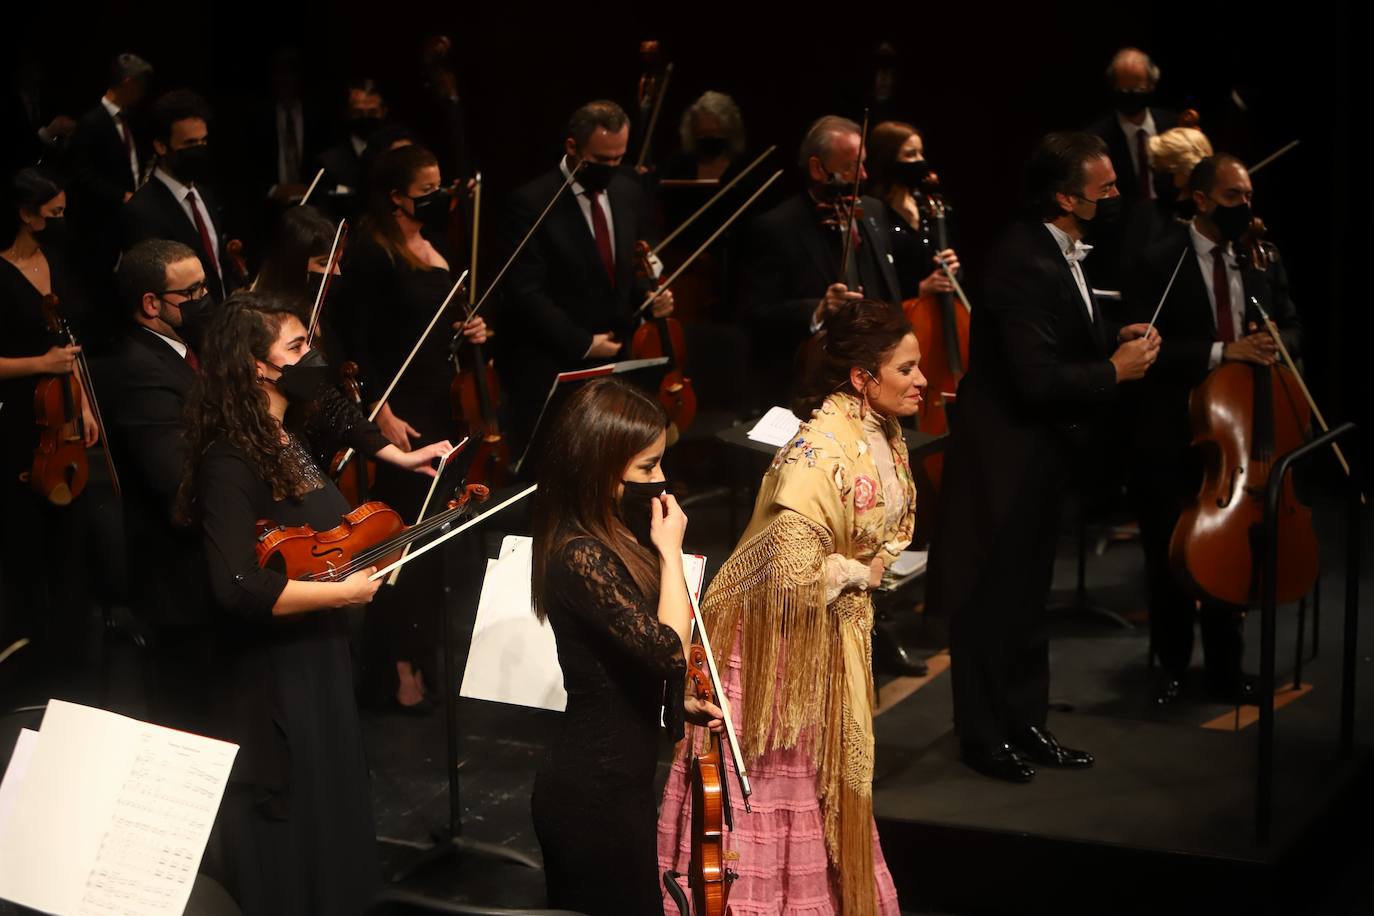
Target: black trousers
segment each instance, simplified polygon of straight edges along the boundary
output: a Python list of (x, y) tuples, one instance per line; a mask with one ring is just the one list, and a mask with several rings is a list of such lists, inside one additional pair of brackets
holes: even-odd
[(1191, 666), (1195, 635), (1195, 617), (1200, 619), (1204, 665), (1208, 681), (1219, 686), (1229, 685), (1240, 675), (1243, 646), (1242, 626), (1239, 609), (1208, 600), (1200, 601), (1180, 583), (1169, 560), (1169, 544), (1186, 500), (1198, 490), (1200, 471), (1186, 453), (1148, 453), (1135, 462), (1130, 475), (1131, 497), (1139, 520), (1145, 561), (1152, 644), (1162, 669), (1171, 676), (1181, 678)]

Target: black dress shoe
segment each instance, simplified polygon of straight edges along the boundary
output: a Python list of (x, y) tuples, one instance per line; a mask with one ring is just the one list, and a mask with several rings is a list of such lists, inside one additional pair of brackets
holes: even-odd
[(1233, 678), (1227, 679), (1209, 678), (1207, 686), (1208, 697), (1216, 701), (1234, 705), (1253, 705), (1257, 704), (1258, 688), (1258, 679), (1253, 675), (1243, 673)]
[(1177, 702), (1183, 693), (1184, 681), (1183, 677), (1166, 674), (1160, 678), (1155, 687), (1154, 700), (1155, 705), (1162, 707), (1169, 706)]
[(1016, 783), (1028, 783), (1034, 778), (1035, 770), (1021, 758), (1011, 745), (1003, 743), (998, 745), (984, 746), (966, 746), (962, 748), (961, 759), (969, 767), (986, 776)]
[(1019, 733), (1012, 736), (1012, 744), (1017, 752), (1035, 762), (1053, 767), (1075, 769), (1092, 767), (1095, 759), (1091, 753), (1065, 747), (1046, 729), (1028, 725)]

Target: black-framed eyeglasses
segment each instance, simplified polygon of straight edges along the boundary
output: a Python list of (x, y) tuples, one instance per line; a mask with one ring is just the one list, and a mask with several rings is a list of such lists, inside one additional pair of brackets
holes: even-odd
[(183, 289), (175, 289), (165, 290), (158, 294), (161, 298), (171, 294), (176, 294), (187, 300), (197, 300), (208, 294), (209, 288), (205, 281), (197, 281), (197, 282)]

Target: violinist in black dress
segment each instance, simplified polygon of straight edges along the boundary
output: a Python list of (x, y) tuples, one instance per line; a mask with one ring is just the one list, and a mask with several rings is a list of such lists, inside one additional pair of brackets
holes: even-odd
[[(565, 713), (536, 777), (532, 801), (533, 819), (543, 854), (550, 906), (599, 916), (661, 914), (662, 904), (656, 849), (657, 806), (653, 788), (663, 714), (671, 739), (682, 737), (685, 652), (692, 618), (683, 579), (681, 546), (687, 519), (670, 493), (661, 468), (668, 420), (656, 401), (624, 383), (608, 379), (589, 383), (567, 401), (551, 429), (534, 508), (533, 589), (537, 614), (552, 625), (568, 698)], [(692, 699), (686, 709), (693, 720), (719, 728), (720, 710)]]
[(231, 299), (209, 327), (200, 355), (201, 371), (188, 402), (187, 467), (178, 500), (181, 517), (196, 520), (202, 531), (214, 602), (218, 664), (210, 671), (212, 734), (240, 745), (206, 860), (206, 869), (231, 892), (244, 914), (339, 916), (364, 913), (379, 880), (367, 763), (355, 700), (344, 607), (370, 602), (378, 587), (365, 570), (334, 583), (289, 580), (279, 571), (259, 567), (255, 554), (258, 520), (325, 530), (336, 526), (351, 507), (310, 458), (307, 449), (285, 423), (289, 407), (304, 407), (321, 385), (321, 367), (311, 359), (303, 325), (286, 306), (247, 293)]

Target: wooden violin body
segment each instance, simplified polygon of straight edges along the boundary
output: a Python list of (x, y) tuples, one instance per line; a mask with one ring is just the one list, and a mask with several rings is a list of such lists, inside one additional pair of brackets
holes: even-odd
[[(1246, 606), (1259, 598), (1259, 563), (1263, 561), (1261, 538), (1269, 471), (1276, 458), (1306, 442), (1311, 413), (1291, 371), (1285, 366), (1262, 367), (1239, 362), (1220, 365), (1191, 393), (1189, 407), (1196, 445), (1202, 449), (1205, 463), (1204, 478), (1196, 501), (1185, 509), (1171, 537), (1170, 557), (1179, 578), (1202, 595), (1229, 605)], [(1279, 505), (1276, 599), (1280, 604), (1297, 600), (1311, 591), (1318, 574), (1318, 548), (1310, 508), (1297, 499), (1291, 476), (1283, 483)]]
[[(371, 489), (375, 482), (376, 462), (357, 452), (350, 458), (346, 457), (349, 450), (341, 449), (330, 461), (329, 476), (336, 480), (338, 488), (352, 506), (358, 506), (368, 501)], [(340, 369), (340, 384), (345, 393), (361, 408), (362, 403), (361, 386), (358, 378), (359, 368), (355, 361), (344, 361)]]
[(466, 480), (493, 488), (503, 487), (509, 474), (510, 464), (509, 445), (500, 428), (498, 416), (500, 397), (499, 380), (493, 361), (485, 359), (480, 345), (468, 344), (469, 365), (456, 373), (451, 389), (455, 418), (465, 425), (467, 435), (473, 438), (476, 444)]
[[(42, 377), (35, 387), (33, 407), (36, 423), (41, 429), (28, 476), (29, 483), (35, 491), (55, 505), (66, 506), (76, 499), (85, 488), (89, 474), (83, 415), (83, 391), (73, 371), (62, 374)], [(58, 297), (50, 294), (44, 297), (42, 306), (48, 330), (61, 339), (68, 337), (58, 311)]]
[[(340, 525), (319, 533), (309, 526), (272, 528), (268, 523), (260, 523), (256, 554), (260, 567), (274, 569), (295, 580), (339, 581), (347, 576), (339, 572), (353, 562), (357, 555), (401, 533), (406, 527), (399, 514), (383, 503), (374, 501), (363, 504), (342, 517)], [(370, 565), (385, 565), (399, 558), (404, 545), (398, 545), (395, 552)]]
[[(668, 369), (659, 385), (658, 398), (672, 425), (679, 433), (686, 430), (694, 420), (697, 409), (696, 395), (690, 379), (685, 376), (683, 369), (686, 353), (685, 333), (680, 322), (669, 316), (649, 319), (636, 329), (631, 342), (631, 355), (636, 359), (668, 358)], [(639, 276), (657, 282), (651, 251), (647, 243), (642, 240), (635, 242)]]
[[(692, 793), (692, 847), (688, 879), (696, 916), (723, 916), (727, 911), (729, 889), (736, 875), (727, 867), (724, 846), (724, 835), (730, 820), (727, 784), (719, 736), (712, 735), (708, 752), (693, 756), (690, 774)], [(690, 651), (688, 676), (698, 697), (710, 701), (712, 696), (710, 681), (706, 668), (705, 651), (700, 644), (694, 644)]]

